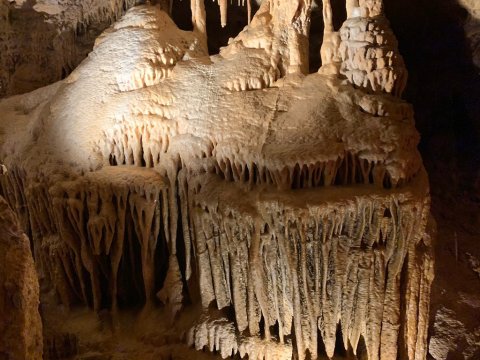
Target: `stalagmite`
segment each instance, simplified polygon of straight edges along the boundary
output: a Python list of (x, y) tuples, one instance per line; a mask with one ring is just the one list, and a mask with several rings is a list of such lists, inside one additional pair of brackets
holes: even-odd
[[(333, 358), (343, 351), (362, 359), (425, 359), (430, 287), (433, 277), (432, 237), (435, 229), (430, 219), (428, 178), (417, 148), (419, 137), (415, 129), (412, 106), (400, 99), (407, 73), (379, 1), (347, 1), (348, 18), (336, 33), (330, 0), (323, 0), (324, 34), (321, 69), (309, 75), (309, 33), (313, 1), (264, 0), (249, 24), (216, 55), (206, 54), (206, 13), (203, 0), (190, 0), (194, 31), (182, 31), (159, 6), (136, 6), (99, 38), (89, 58), (62, 82), (23, 96), (0, 101), (0, 194), (16, 212), (24, 229), (30, 233), (41, 283), (72, 313), (86, 307), (98, 315), (100, 325), (130, 323), (126, 319), (138, 315), (138, 323), (151, 321), (137, 341), (171, 352), (203, 350), (226, 358), (236, 356), (272, 360)], [(227, 0), (219, 0), (222, 27), (227, 23)]]
[(341, 60), (339, 57), (338, 50), (340, 42), (340, 37), (338, 32), (334, 31), (332, 9), (330, 0), (322, 0), (322, 12), (323, 16), (324, 26), (323, 40), (321, 48), (321, 56), (322, 66), (319, 71), (326, 74), (330, 73), (334, 74), (338, 74), (339, 70), (338, 68)]
[(342, 26), (339, 32), (341, 40), (339, 51), (342, 61), (340, 73), (346, 76), (354, 85), (369, 91), (381, 93), (387, 92), (400, 97), (406, 85), (407, 73), (403, 60), (398, 51), (396, 38), (389, 26), (388, 21), (383, 14), (383, 1), (360, 1), (360, 7), (356, 8), (356, 16), (349, 17)]
[(346, 0), (346, 11), (347, 19), (354, 17), (355, 8), (356, 9), (358, 9), (359, 4), (359, 0)]

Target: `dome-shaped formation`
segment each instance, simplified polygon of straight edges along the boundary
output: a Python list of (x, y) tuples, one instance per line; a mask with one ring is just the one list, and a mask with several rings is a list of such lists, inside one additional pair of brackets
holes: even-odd
[[(113, 324), (121, 324), (124, 309), (141, 309), (141, 321), (161, 317), (158, 334), (140, 337), (145, 345), (164, 337), (178, 347), (161, 347), (159, 351), (175, 351), (186, 344), (219, 352), (223, 357), (234, 355), (273, 359), (333, 357), (340, 348), (371, 359), (424, 358), (430, 285), (432, 273), (428, 183), (417, 148), (418, 139), (411, 106), (390, 93), (400, 95), (404, 82), (401, 59), (383, 17), (352, 17), (346, 21), (336, 41), (330, 41), (332, 62), (339, 62), (340, 75), (326, 71), (306, 75), (311, 1), (264, 1), (248, 26), (216, 55), (206, 55), (203, 2), (192, 0), (194, 31), (181, 31), (159, 6), (136, 6), (99, 38), (92, 53), (65, 81), (23, 96), (0, 102), (0, 120), (1, 193), (17, 211), (31, 235), (44, 282), (66, 307), (87, 306), (99, 314), (109, 313)], [(371, 15), (380, 8), (375, 0), (356, 7)]]

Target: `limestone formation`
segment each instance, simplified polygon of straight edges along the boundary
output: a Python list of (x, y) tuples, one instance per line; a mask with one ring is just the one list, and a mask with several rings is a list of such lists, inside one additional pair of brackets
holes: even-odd
[[(42, 283), (56, 294), (62, 307), (73, 311), (81, 305), (100, 315), (108, 312), (114, 327), (122, 325), (123, 314), (135, 308), (142, 320), (161, 312), (161, 327), (171, 326), (185, 345), (214, 352), (224, 358), (238, 354), (249, 359), (317, 359), (345, 354), (367, 359), (426, 359), (430, 287), (433, 277), (432, 241), (434, 225), (430, 218), (428, 179), (417, 148), (419, 137), (414, 125), (412, 106), (400, 99), (407, 73), (379, 1), (346, 2), (349, 16), (338, 33), (331, 25), (332, 8), (324, 1), (325, 26), (321, 69), (309, 75), (309, 31), (313, 1), (300, 0), (264, 0), (245, 28), (215, 55), (207, 55), (204, 0), (191, 0), (193, 31), (180, 31), (163, 7), (146, 4), (131, 9), (96, 40), (95, 47), (86, 60), (65, 80), (25, 95), (0, 101), (0, 160), (2, 171), (0, 192), (19, 216), (22, 227), (32, 235), (34, 253)], [(221, 24), (228, 24), (227, 1), (219, 0)], [(157, 338), (141, 337), (146, 343)]]
[(402, 59), (398, 52), (395, 36), (389, 27), (388, 22), (385, 17), (377, 15), (376, 17), (356, 17), (348, 19), (344, 24), (340, 30), (340, 35), (341, 41), (340, 50), (342, 61), (342, 65), (340, 72), (346, 76), (350, 82), (359, 87), (375, 92), (383, 92), (392, 93), (400, 97), (406, 85), (406, 70)]
[(39, 311), (39, 285), (31, 252), (29, 239), (23, 232), (15, 215), (4, 199), (0, 196), (0, 358), (5, 359), (32, 360), (42, 360), (42, 326)]

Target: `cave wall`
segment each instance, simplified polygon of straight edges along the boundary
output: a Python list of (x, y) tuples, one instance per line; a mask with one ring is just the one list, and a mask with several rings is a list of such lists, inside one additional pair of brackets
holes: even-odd
[(28, 92), (49, 84), (64, 78), (85, 58), (92, 49), (96, 37), (127, 9), (135, 4), (135, 0), (124, 0), (109, 2), (98, 0), (81, 1), (69, 0), (47, 1), (16, 1), (0, 0), (0, 97), (8, 96)]
[(24, 233), (16, 216), (3, 197), (0, 197), (0, 359), (37, 360), (42, 359), (43, 340), (42, 335), (42, 325), (39, 310), (39, 285), (32, 255), (30, 249), (30, 243), (28, 238)]
[(458, 158), (459, 162), (475, 160), (477, 149), (476, 143), (480, 129), (479, 113), (480, 105), (477, 100), (480, 93), (480, 85), (475, 55), (478, 45), (471, 41), (472, 37), (466, 36), (464, 27), (476, 22), (463, 6), (453, 0), (425, 1), (407, 1), (385, 0), (385, 8), (393, 29), (399, 40), (400, 50), (404, 56), (409, 72), (409, 80), (405, 95), (406, 99), (414, 104), (416, 112), (416, 123), (422, 135), (421, 150), (428, 152), (428, 157)]
[(480, 2), (473, 0), (459, 0), (461, 5), (467, 10), (469, 14), (464, 26), (466, 35), (470, 43), (471, 48), (472, 52), (472, 59), (476, 66), (480, 68)]
[(467, 0), (458, 2), (453, 0), (425, 1), (407, 1), (385, 0), (385, 8), (393, 29), (399, 40), (399, 46), (409, 71), (409, 79), (404, 96), (414, 105), (416, 124), (421, 134), (420, 150), (430, 178), (432, 197), (432, 212), (438, 223), (438, 235), (435, 247), (436, 263), (436, 277), (433, 283), (430, 334), (430, 355), (435, 359), (476, 359), (480, 357), (480, 316), (478, 310), (480, 295), (479, 269), (480, 249), (478, 245), (480, 214), (480, 106), (479, 45), (478, 38), (480, 17), (478, 13), (480, 2)]

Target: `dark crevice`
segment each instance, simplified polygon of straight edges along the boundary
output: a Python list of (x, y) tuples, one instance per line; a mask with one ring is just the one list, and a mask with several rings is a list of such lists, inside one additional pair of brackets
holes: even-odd
[(309, 72), (314, 73), (318, 71), (322, 64), (321, 63), (320, 51), (323, 41), (324, 24), (323, 19), (322, 9), (319, 5), (319, 7), (313, 9), (311, 15), (311, 21), (309, 37)]
[[(187, 264), (185, 244), (183, 230), (183, 224), (182, 220), (181, 211), (178, 211), (176, 241), (176, 254), (181, 274), (182, 284), (183, 282), (183, 288), (186, 296), (186, 300), (189, 301), (190, 297), (188, 292), (189, 286), (188, 288), (186, 273), (186, 268)], [(177, 204), (181, 204), (181, 200), (179, 195), (177, 194), (176, 200)], [(178, 182), (177, 184), (177, 190), (178, 188)]]
[(337, 31), (339, 30), (344, 22), (347, 18), (346, 7), (346, 0), (331, 0), (332, 12), (334, 30)]
[[(133, 219), (127, 215), (126, 218), (126, 224), (124, 249), (118, 273), (118, 294), (117, 292), (118, 302), (120, 307), (135, 307), (144, 303), (146, 299), (141, 265), (141, 256), (140, 241), (137, 237), (134, 228)], [(127, 208), (127, 213), (131, 211)]]

